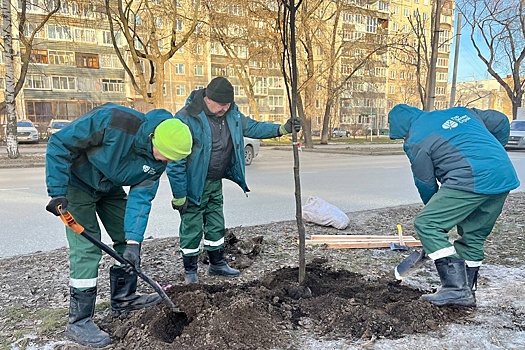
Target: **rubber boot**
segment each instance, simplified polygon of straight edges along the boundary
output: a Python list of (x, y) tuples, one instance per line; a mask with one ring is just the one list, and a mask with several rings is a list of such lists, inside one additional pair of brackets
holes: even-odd
[(231, 277), (240, 275), (240, 271), (229, 266), (224, 258), (224, 248), (220, 248), (220, 249), (212, 251), (208, 251), (209, 261), (210, 259), (209, 275), (231, 276)]
[(466, 269), (468, 285), (470, 288), (473, 296), (475, 297), (475, 293), (477, 289), (477, 283), (479, 267), (468, 267), (467, 265)]
[(451, 305), (466, 306), (475, 306), (476, 303), (468, 284), (465, 263), (463, 259), (448, 257), (436, 260), (435, 263), (441, 281), (442, 287), (439, 291), (433, 294), (427, 294), (422, 296), (422, 299), (426, 300), (438, 306), (447, 306)]
[(198, 255), (196, 256), (183, 256), (183, 263), (185, 271), (185, 283), (188, 284), (192, 284), (197, 283), (199, 282), (198, 275), (197, 270), (198, 272)]
[(110, 336), (99, 328), (92, 320), (94, 314), (97, 291), (96, 287), (83, 291), (70, 287), (70, 301), (69, 318), (65, 334), (71, 340), (83, 346), (97, 348), (101, 348), (110, 344), (111, 342)]
[(112, 311), (119, 313), (125, 313), (143, 308), (154, 306), (162, 301), (161, 297), (155, 293), (143, 295), (136, 294), (137, 284), (137, 275), (133, 274), (127, 273), (124, 268), (111, 267), (110, 272), (111, 305)]

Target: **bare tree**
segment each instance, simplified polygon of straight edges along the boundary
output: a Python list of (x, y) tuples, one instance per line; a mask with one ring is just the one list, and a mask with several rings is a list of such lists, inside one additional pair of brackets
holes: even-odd
[[(298, 80), (297, 53), (296, 24), (297, 12), (303, 1), (299, 0), (296, 5), (295, 0), (283, 0), (278, 19), (279, 29), (283, 46), (282, 59), (283, 74), (288, 85), (287, 89), (291, 118), (296, 118), (298, 88), (297, 84)], [(306, 277), (305, 246), (305, 228), (302, 216), (302, 207), (300, 177), (298, 146), (297, 143), (297, 132), (292, 129), (292, 134), (294, 161), (294, 175), (295, 189), (296, 211), (296, 219), (298, 228), (299, 244), (299, 272), (298, 281), (300, 285), (303, 285)]]
[[(115, 51), (122, 65), (125, 70), (136, 93), (142, 96), (145, 102), (156, 107), (162, 106), (163, 94), (163, 85), (165, 78), (164, 65), (177, 51), (187, 43), (190, 37), (194, 34), (202, 16), (201, 11), (200, 0), (190, 1), (148, 0), (135, 1), (131, 0), (105, 0), (105, 11), (109, 20), (110, 30)], [(120, 36), (126, 43), (125, 48), (119, 45)]]
[(470, 38), (480, 60), (486, 65), (488, 73), (497, 80), (506, 92), (512, 103), (514, 120), (517, 116), (517, 109), (522, 106), (522, 101), (525, 90), (525, 66), (524, 62), (525, 56), (525, 0), (462, 0), (458, 2), (458, 7), (470, 29)]
[(19, 157), (17, 135), (16, 98), (24, 85), (26, 75), (31, 62), (31, 56), (34, 43), (34, 39), (48, 21), (60, 8), (61, 4), (60, 0), (45, 2), (34, 1), (31, 5), (33, 7), (39, 7), (45, 15), (36, 17), (38, 20), (29, 21), (27, 15), (27, 10), (28, 4), (27, 0), (22, 0), (18, 2), (20, 6), (17, 19), (18, 25), (16, 33), (21, 46), (19, 71), (17, 72), (15, 65), (13, 46), (13, 26), (11, 12), (16, 9), (12, 7), (11, 1), (2, 1), (3, 37), (3, 49), (5, 60), (6, 74), (5, 78), (6, 83), (5, 96), (4, 101), (0, 101), (0, 110), (6, 109), (8, 120), (6, 131), (7, 149), (8, 157), (12, 159)]

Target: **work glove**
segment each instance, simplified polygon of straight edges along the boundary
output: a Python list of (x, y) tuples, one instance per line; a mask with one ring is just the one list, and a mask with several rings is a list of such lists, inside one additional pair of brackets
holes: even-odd
[[(67, 209), (68, 201), (66, 197), (64, 196), (58, 196), (52, 198), (47, 205), (46, 208), (47, 211), (57, 216), (67, 213)], [(58, 206), (62, 206), (61, 207), (59, 211)]]
[(186, 210), (188, 205), (188, 201), (186, 195), (185, 197), (179, 198), (173, 198), (171, 202), (172, 206), (173, 209), (179, 211), (180, 214), (183, 214)]
[(124, 270), (125, 269), (127, 273), (134, 274), (134, 270), (140, 272), (140, 251), (141, 247), (140, 243), (129, 243), (128, 241), (128, 243), (125, 250), (123, 254), (123, 258), (128, 261), (130, 265), (128, 265), (124, 266)]
[(299, 132), (301, 128), (301, 119), (297, 117), (295, 118), (289, 118), (286, 122), (286, 123), (281, 125), (280, 128), (281, 135), (285, 135), (291, 133), (293, 128), (296, 132)]

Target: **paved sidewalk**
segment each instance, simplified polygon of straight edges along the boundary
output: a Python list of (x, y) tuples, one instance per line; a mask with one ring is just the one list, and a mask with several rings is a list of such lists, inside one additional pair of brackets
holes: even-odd
[[(402, 147), (402, 143), (374, 144), (352, 144), (335, 143), (324, 145), (316, 145), (312, 148), (301, 147), (302, 152), (334, 153), (345, 154), (368, 155), (395, 155), (404, 154)], [(36, 145), (31, 147), (20, 148), (20, 157), (16, 159), (9, 159), (4, 146), (0, 153), (0, 168), (18, 168), (41, 167), (45, 166), (45, 147), (43, 150), (41, 146)], [(270, 145), (264, 145), (264, 141), (261, 147), (275, 149), (288, 149), (292, 147), (291, 145), (278, 146)]]
[[(313, 148), (300, 147), (302, 152), (334, 153), (345, 154), (370, 155), (400, 155), (405, 154), (403, 150), (403, 143), (394, 143), (376, 144), (370, 143), (358, 144), (330, 143), (326, 145), (315, 144)], [(263, 147), (278, 149), (288, 148), (292, 147), (291, 145), (281, 146), (270, 146), (272, 145), (265, 146), (263, 141), (262, 146)]]

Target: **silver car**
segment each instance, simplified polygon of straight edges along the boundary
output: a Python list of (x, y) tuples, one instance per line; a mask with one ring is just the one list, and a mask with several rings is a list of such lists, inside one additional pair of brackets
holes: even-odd
[(260, 140), (258, 139), (254, 139), (246, 137), (244, 137), (244, 147), (245, 165), (250, 165), (255, 157), (258, 155), (260, 147)]
[(525, 149), (525, 120), (513, 120), (510, 125), (510, 135), (508, 143), (505, 146), (506, 149)]

